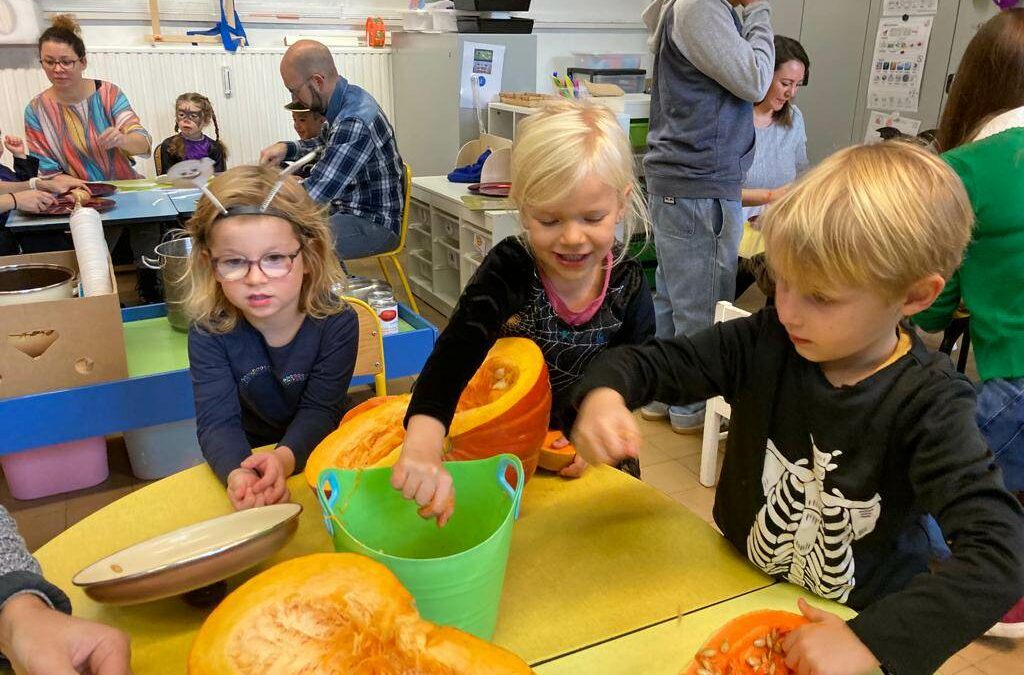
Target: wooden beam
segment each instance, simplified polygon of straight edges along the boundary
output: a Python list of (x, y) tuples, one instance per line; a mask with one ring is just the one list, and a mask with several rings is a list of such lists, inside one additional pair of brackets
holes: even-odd
[(196, 35), (192, 36), (184, 35), (161, 35), (156, 34), (147, 36), (151, 42), (158, 43), (191, 44), (191, 43), (202, 44), (222, 44), (222, 39), (218, 36), (208, 36)]
[(159, 36), (161, 32), (159, 16), (159, 4), (158, 0), (149, 0), (149, 8), (152, 30), (153, 35)]

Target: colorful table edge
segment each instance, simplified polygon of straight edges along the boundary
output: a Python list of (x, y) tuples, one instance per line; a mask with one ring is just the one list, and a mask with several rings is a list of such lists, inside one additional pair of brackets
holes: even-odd
[[(0, 449), (0, 456), (64, 442), (189, 419), (195, 416), (191, 381), (187, 369), (150, 375), (0, 400), (0, 427), (5, 429), (5, 437)], [(399, 316), (415, 330), (384, 337), (385, 364), (388, 380), (418, 374), (433, 348), (438, 332), (436, 327), (401, 303)], [(122, 310), (122, 321), (127, 322), (166, 316), (166, 305), (156, 304)], [(353, 377), (352, 386), (372, 384), (372, 376)]]

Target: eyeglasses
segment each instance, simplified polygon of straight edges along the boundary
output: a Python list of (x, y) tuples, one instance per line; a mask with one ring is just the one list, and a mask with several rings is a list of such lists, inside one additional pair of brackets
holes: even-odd
[(293, 100), (299, 100), (296, 98), (298, 95), (310, 80), (312, 79), (313, 75), (306, 77), (303, 81), (298, 87), (294, 89), (287, 87), (286, 88), (289, 92), (293, 98)]
[(202, 121), (204, 114), (200, 110), (199, 112), (182, 110), (176, 110), (176, 118), (183, 121), (188, 120), (195, 122)]
[(58, 60), (48, 59), (40, 59), (39, 62), (45, 69), (53, 70), (58, 66), (66, 70), (71, 68), (78, 62), (83, 59), (62, 59)]
[(218, 276), (227, 281), (237, 281), (243, 279), (250, 273), (252, 265), (256, 265), (267, 278), (280, 278), (286, 276), (291, 272), (294, 260), (301, 252), (301, 248), (293, 254), (275, 253), (269, 253), (256, 260), (251, 260), (241, 257), (231, 257), (215, 258), (211, 261)]

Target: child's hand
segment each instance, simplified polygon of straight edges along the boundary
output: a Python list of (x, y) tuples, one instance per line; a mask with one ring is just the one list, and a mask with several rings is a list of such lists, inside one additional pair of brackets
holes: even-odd
[(801, 613), (812, 622), (796, 629), (783, 638), (782, 647), (786, 655), (785, 663), (800, 675), (860, 675), (880, 666), (879, 662), (872, 653), (857, 637), (844, 621), (836, 615), (811, 606), (801, 598), (797, 603)]
[[(259, 479), (249, 487), (258, 505), (268, 505), (286, 502), (290, 499), (290, 493), (285, 482), (291, 472), (284, 459), (278, 451), (285, 450), (288, 456), (292, 457), (290, 449), (282, 446), (273, 451), (256, 453), (245, 459), (241, 464), (241, 468), (255, 471)], [(294, 458), (289, 465), (294, 468)]]
[[(571, 463), (559, 471), (558, 475), (565, 478), (577, 478), (581, 476), (588, 466), (587, 462), (583, 458), (579, 453), (576, 453)], [(570, 445), (570, 441), (565, 436), (561, 436), (550, 445), (554, 449), (559, 449)]]
[(4, 138), (4, 147), (11, 152), (14, 157), (21, 159), (23, 159), (27, 156), (24, 141), (19, 137), (7, 135)]
[(257, 504), (257, 499), (251, 487), (260, 479), (254, 470), (246, 468), (238, 468), (229, 474), (227, 482), (227, 495), (232, 505), (236, 511), (248, 509), (262, 504)]
[(122, 148), (126, 139), (126, 135), (120, 131), (117, 127), (109, 127), (102, 132), (97, 140), (101, 148), (105, 150), (109, 150), (117, 148)]
[(442, 460), (445, 431), (443, 424), (435, 418), (425, 415), (414, 415), (409, 421), (405, 440), (401, 454), (392, 471), (391, 485), (407, 499), (414, 499), (421, 508), (418, 513), (424, 518), (437, 517), (438, 527), (444, 527), (454, 511), (454, 489), (451, 476), (443, 467)]
[(64, 174), (56, 174), (45, 178), (40, 178), (37, 183), (38, 188), (54, 194), (63, 194), (75, 188), (86, 186), (86, 181)]
[(628, 457), (638, 457), (641, 435), (635, 419), (626, 406), (623, 397), (616, 391), (609, 388), (599, 388), (590, 392), (582, 402), (572, 434), (572, 442), (585, 461), (591, 464), (606, 464), (615, 465)]

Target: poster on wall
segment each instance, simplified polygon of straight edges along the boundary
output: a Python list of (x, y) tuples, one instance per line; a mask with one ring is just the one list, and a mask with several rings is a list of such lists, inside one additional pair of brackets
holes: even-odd
[(923, 15), (934, 14), (938, 11), (938, 0), (884, 0), (883, 9), (883, 16)]
[(467, 41), (464, 45), (460, 82), (460, 107), (485, 109), (488, 103), (498, 96), (501, 90), (501, 86), (505, 46), (476, 43)]
[(869, 144), (880, 142), (882, 138), (877, 129), (892, 127), (909, 136), (915, 136), (920, 132), (921, 121), (916, 119), (902, 117), (899, 112), (884, 113), (879, 111), (870, 111), (864, 143)]
[(881, 18), (879, 25), (872, 62), (868, 92), (868, 108), (909, 112), (914, 112), (918, 110), (921, 85), (924, 72), (929, 41), (934, 18), (929, 16)]

